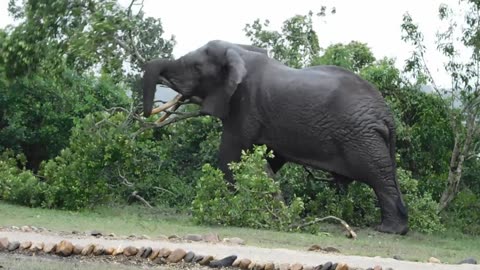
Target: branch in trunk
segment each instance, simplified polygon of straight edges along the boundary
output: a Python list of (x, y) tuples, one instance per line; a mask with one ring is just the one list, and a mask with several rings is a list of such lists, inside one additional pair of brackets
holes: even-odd
[(157, 114), (166, 110), (170, 108), (178, 103), (182, 97), (182, 95), (176, 95), (175, 98), (160, 106), (152, 110), (151, 114)]
[(171, 124), (190, 118), (197, 117), (202, 115), (199, 111), (194, 111), (196, 112), (178, 114), (180, 115), (179, 116), (174, 118), (171, 118), (161, 123), (148, 123), (144, 121), (139, 119), (142, 123), (145, 125), (131, 136), (134, 138), (146, 130), (153, 128), (161, 128), (167, 125)]

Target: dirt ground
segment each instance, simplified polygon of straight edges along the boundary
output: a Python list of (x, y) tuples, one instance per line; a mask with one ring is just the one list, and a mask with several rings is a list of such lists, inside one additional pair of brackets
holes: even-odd
[(247, 258), (253, 261), (262, 263), (273, 262), (277, 264), (287, 263), (291, 264), (296, 263), (300, 263), (304, 265), (314, 266), (328, 262), (340, 262), (347, 263), (349, 266), (367, 269), (376, 265), (380, 265), (385, 269), (390, 267), (396, 270), (469, 270), (480, 270), (480, 265), (466, 265), (438, 264), (403, 261), (388, 258), (353, 256), (347, 256), (339, 254), (328, 254), (311, 251), (303, 251), (275, 248), (271, 249), (245, 245), (232, 245), (221, 243), (189, 242), (164, 240), (164, 239), (133, 240), (127, 239), (117, 239), (99, 238), (91, 236), (81, 236), (69, 234), (62, 234), (47, 232), (28, 232), (0, 230), (0, 237), (6, 237), (11, 241), (17, 241), (21, 242), (26, 241), (50, 243), (57, 243), (65, 239), (70, 241), (74, 244), (86, 245), (91, 243), (96, 244), (100, 244), (105, 247), (134, 246), (139, 248), (144, 246), (148, 246), (154, 248), (167, 248), (172, 249), (181, 248), (187, 251), (192, 251), (196, 254), (207, 255), (211, 255), (218, 259), (232, 255), (236, 255), (240, 258)]

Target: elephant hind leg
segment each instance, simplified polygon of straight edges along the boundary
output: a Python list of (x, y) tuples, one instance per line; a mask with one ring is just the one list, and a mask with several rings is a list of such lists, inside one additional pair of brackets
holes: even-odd
[(375, 228), (379, 231), (383, 232), (403, 235), (408, 232), (408, 212), (403, 200), (398, 183), (396, 179), (395, 164), (389, 154), (389, 151), (386, 145), (370, 145), (368, 149), (355, 157), (356, 165), (362, 176), (359, 180), (372, 187), (377, 197), (381, 212), (381, 223)]
[(376, 171), (372, 174), (370, 179), (373, 180), (367, 183), (373, 188), (379, 203), (381, 211), (381, 224), (376, 227), (378, 231), (403, 235), (408, 232), (408, 211), (403, 201), (399, 186), (395, 178), (395, 174), (393, 170), (387, 171), (381, 171), (383, 170)]

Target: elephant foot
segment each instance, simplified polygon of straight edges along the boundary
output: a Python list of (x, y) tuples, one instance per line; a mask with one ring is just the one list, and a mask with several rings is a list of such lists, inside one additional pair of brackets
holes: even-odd
[(385, 221), (375, 227), (375, 231), (376, 230), (383, 233), (394, 234), (404, 235), (408, 233), (409, 229), (407, 224), (403, 222), (399, 221), (395, 222), (387, 222)]

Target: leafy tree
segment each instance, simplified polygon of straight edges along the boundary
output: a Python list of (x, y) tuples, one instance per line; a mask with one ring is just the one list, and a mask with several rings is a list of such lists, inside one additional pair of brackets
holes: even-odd
[[(455, 197), (459, 191), (465, 162), (478, 154), (478, 142), (480, 132), (478, 122), (480, 110), (479, 102), (480, 88), (480, 45), (479, 41), (480, 33), (480, 4), (476, 1), (462, 1), (465, 8), (464, 14), (464, 23), (461, 27), (453, 18), (455, 12), (445, 4), (439, 6), (439, 16), (442, 22), (446, 22), (446, 29), (437, 33), (437, 48), (447, 59), (443, 66), (451, 77), (451, 87), (442, 87), (436, 84), (425, 61), (426, 48), (423, 44), (424, 36), (408, 13), (404, 15), (402, 29), (404, 33), (402, 39), (412, 44), (416, 50), (406, 64), (406, 71), (410, 72), (418, 80), (431, 82), (436, 93), (444, 100), (448, 107), (450, 129), (454, 135), (454, 141), (449, 164), (447, 183), (440, 199), (439, 211), (444, 210)], [(461, 52), (468, 53), (468, 57), (464, 57), (465, 61), (461, 60)]]
[(312, 63), (312, 65), (334, 65), (338, 66), (343, 67), (357, 73), (364, 68), (368, 66), (374, 62), (375, 58), (373, 54), (367, 44), (356, 41), (352, 41), (348, 44), (335, 44), (328, 47), (323, 54), (315, 59)]
[(0, 32), (0, 105), (2, 109), (0, 113), (0, 148), (9, 148), (25, 153), (28, 161), (27, 167), (36, 171), (41, 161), (54, 157), (67, 145), (73, 123), (89, 113), (116, 106), (126, 106), (128, 101), (126, 96), (127, 92), (137, 93), (139, 77), (137, 73), (145, 58), (162, 57), (170, 57), (175, 41), (173, 37), (166, 39), (162, 37), (164, 33), (160, 20), (144, 16), (141, 5), (134, 0), (128, 7), (122, 7), (113, 0), (101, 1), (96, 0), (82, 1), (12, 0), (9, 4), (9, 12), (19, 23), (16, 27), (11, 26)]
[[(258, 18), (251, 24), (247, 24), (244, 29), (246, 36), (250, 38), (252, 45), (258, 46), (269, 50), (274, 58), (284, 63), (289, 66), (298, 68), (310, 65), (314, 59), (318, 56), (320, 49), (317, 33), (313, 30), (313, 12), (311, 11), (306, 15), (297, 15), (284, 21), (281, 32), (274, 30), (268, 30), (270, 22), (266, 20), (262, 23)], [(322, 7), (321, 11), (315, 15), (322, 17), (326, 15), (326, 7)], [(332, 9), (332, 14), (335, 14), (335, 9)]]
[[(126, 9), (113, 0), (90, 0), (86, 1), (80, 0), (65, 1), (59, 0), (50, 1), (44, 0), (24, 0), (19, 6), (15, 0), (11, 0), (9, 4), (9, 11), (14, 18), (22, 21), (9, 34), (2, 56), (6, 65), (10, 67), (8, 75), (16, 76), (31, 72), (45, 64), (42, 60), (48, 58), (49, 64), (48, 69), (55, 69), (59, 63), (65, 62), (67, 66), (78, 71), (83, 71), (96, 68), (118, 79), (127, 71), (122, 69), (124, 64), (130, 64), (131, 68), (138, 70), (144, 58), (163, 57), (170, 57), (175, 43), (174, 37), (167, 39), (162, 38), (164, 32), (160, 19), (145, 16), (142, 10), (143, 4), (133, 0)], [(138, 7), (139, 11), (134, 14), (134, 7)]]
[(50, 72), (44, 73), (39, 72), (25, 76), (8, 83), (0, 101), (3, 112), (3, 123), (0, 129), (0, 145), (5, 148), (9, 148), (25, 154), (27, 158), (27, 168), (36, 171), (42, 161), (54, 157), (67, 145), (70, 134), (70, 130), (73, 126), (75, 120), (83, 117), (89, 112), (102, 110), (114, 106), (124, 106), (128, 103), (125, 92), (119, 91), (107, 77), (96, 78), (92, 76), (81, 76), (67, 69), (61, 74), (53, 78), (49, 76)]

